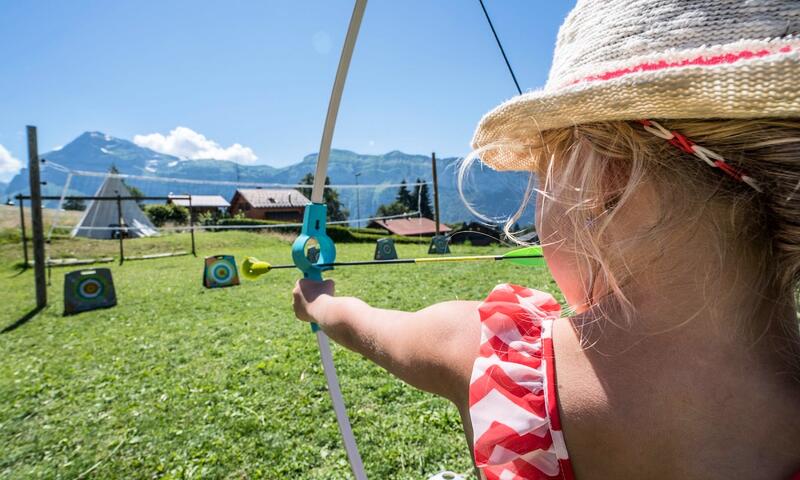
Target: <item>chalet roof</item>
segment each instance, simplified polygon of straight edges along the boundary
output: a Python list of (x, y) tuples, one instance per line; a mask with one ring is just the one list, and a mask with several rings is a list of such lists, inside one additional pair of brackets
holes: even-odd
[(312, 202), (295, 189), (237, 189), (237, 193), (253, 208), (268, 208), (272, 207), (276, 208), (285, 207), (303, 207)]
[[(433, 220), (426, 218), (403, 218), (383, 220), (376, 220), (371, 222), (395, 235), (411, 236), (418, 235), (428, 235), (435, 234), (436, 230), (436, 224)], [(449, 227), (440, 223), (440, 232), (445, 233), (451, 231)]]
[[(226, 208), (230, 206), (229, 202), (223, 197), (219, 195), (191, 195), (191, 204), (193, 208), (207, 208), (211, 207), (218, 208)], [(169, 195), (169, 201), (174, 204), (180, 206), (189, 207), (189, 199), (184, 195)]]

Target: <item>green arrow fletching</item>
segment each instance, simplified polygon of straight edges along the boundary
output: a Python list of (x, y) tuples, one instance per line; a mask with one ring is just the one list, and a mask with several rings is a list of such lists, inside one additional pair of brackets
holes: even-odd
[(526, 247), (510, 251), (501, 257), (504, 260), (508, 260), (517, 265), (530, 266), (547, 266), (542, 255), (542, 248), (538, 245), (534, 245), (532, 246)]

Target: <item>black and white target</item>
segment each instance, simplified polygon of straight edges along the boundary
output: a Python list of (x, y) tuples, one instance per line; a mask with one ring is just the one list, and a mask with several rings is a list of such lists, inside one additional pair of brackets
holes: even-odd
[(82, 270), (70, 272), (65, 275), (64, 292), (64, 314), (67, 315), (100, 308), (108, 308), (116, 305), (116, 296), (113, 281), (110, 270), (106, 268), (91, 270)]
[(204, 286), (208, 288), (215, 288), (239, 285), (238, 272), (234, 257), (230, 255), (219, 255), (217, 256), (206, 257), (205, 261), (204, 276)]
[(375, 260), (388, 260), (397, 259), (398, 257), (393, 239), (387, 238), (383, 238), (377, 240), (375, 252), (374, 257)]

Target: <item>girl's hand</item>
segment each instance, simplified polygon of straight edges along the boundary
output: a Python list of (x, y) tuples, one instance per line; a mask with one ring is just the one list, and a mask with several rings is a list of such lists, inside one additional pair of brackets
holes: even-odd
[(333, 298), (335, 290), (335, 283), (331, 280), (325, 280), (321, 282), (306, 279), (302, 279), (297, 282), (293, 292), (293, 306), (296, 317), (302, 321), (319, 323), (325, 313), (326, 307)]

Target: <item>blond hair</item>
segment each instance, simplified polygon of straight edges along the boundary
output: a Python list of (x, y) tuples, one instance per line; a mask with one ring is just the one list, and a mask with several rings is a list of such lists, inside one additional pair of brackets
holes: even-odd
[[(618, 121), (600, 122), (544, 131), (525, 144), (492, 144), (475, 151), (462, 162), (459, 174), (459, 187), (463, 196), (463, 180), (470, 165), (486, 152), (522, 158), (539, 180), (544, 203), (557, 202), (566, 207), (564, 217), (572, 226), (572, 248), (592, 267), (586, 282), (588, 300), (596, 282), (602, 282), (622, 303), (631, 307), (621, 287), (647, 266), (650, 259), (625, 256), (628, 250), (649, 242), (655, 254), (687, 240), (685, 232), (699, 225), (717, 230), (720, 243), (719, 255), (734, 255), (738, 258), (719, 258), (729, 264), (745, 257), (760, 268), (756, 294), (795, 299), (800, 278), (800, 119), (715, 120), (666, 120), (662, 122), (668, 129), (680, 132), (698, 144), (723, 156), (731, 165), (752, 177), (761, 185), (763, 193), (736, 181), (647, 131), (637, 122)], [(654, 189), (661, 205), (668, 205), (658, 222), (643, 235), (628, 239), (612, 238), (608, 234), (620, 212), (632, 206), (640, 186), (645, 183)], [(519, 218), (531, 197), (530, 191), (522, 206), (507, 222), (504, 230), (513, 238), (510, 228)], [(793, 338), (798, 339), (798, 322), (783, 326)]]

